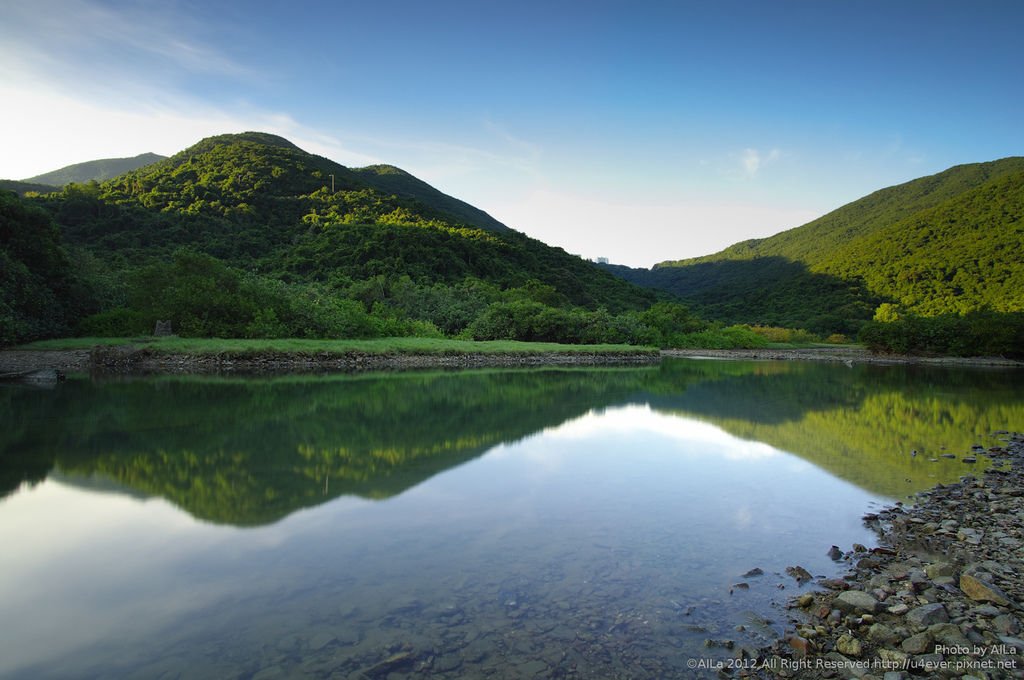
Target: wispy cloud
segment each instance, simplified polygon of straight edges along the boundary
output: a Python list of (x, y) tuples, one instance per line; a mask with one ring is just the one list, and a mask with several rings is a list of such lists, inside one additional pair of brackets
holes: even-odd
[(207, 86), (245, 84), (257, 74), (203, 39), (207, 30), (173, 3), (129, 3), (115, 7), (93, 0), (41, 0), (35, 3), (16, 3), (5, 9), (0, 31), (0, 100), (5, 101), (4, 124), (0, 129), (0, 178), (24, 178), (73, 163), (104, 157), (127, 156), (149, 151), (170, 155), (209, 135), (258, 129), (286, 136), (303, 148), (353, 166), (380, 161), (374, 155), (356, 152), (336, 137), (300, 123), (291, 114), (232, 99), (204, 98), (194, 85), (201, 81)]
[(15, 3), (4, 10), (4, 20), (0, 25), (0, 57), (17, 59), (21, 67), (70, 87), (80, 83), (92, 87), (102, 82), (115, 83), (124, 77), (149, 74), (151, 79), (171, 72), (229, 76), (233, 78), (252, 77), (257, 75), (222, 52), (205, 44), (199, 36), (203, 31), (201, 24), (168, 6), (151, 3), (127, 4), (114, 9), (93, 0), (38, 0), (32, 3)]
[(742, 153), (740, 159), (741, 165), (746, 176), (751, 177), (756, 177), (762, 167), (777, 160), (781, 155), (781, 151), (775, 147), (766, 153), (764, 153), (755, 148), (746, 148)]

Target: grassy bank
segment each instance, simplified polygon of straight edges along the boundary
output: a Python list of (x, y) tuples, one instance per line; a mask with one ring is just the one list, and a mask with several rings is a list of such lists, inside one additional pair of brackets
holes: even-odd
[(86, 337), (45, 340), (32, 343), (16, 348), (26, 350), (77, 350), (90, 349), (98, 345), (143, 349), (160, 354), (216, 355), (229, 354), (238, 356), (267, 354), (294, 354), (299, 355), (332, 354), (343, 355), (355, 353), (373, 355), (418, 354), (429, 355), (489, 354), (533, 355), (551, 353), (595, 353), (632, 355), (657, 353), (657, 348), (617, 344), (583, 345), (510, 341), (475, 341), (411, 337), (342, 340), (182, 338), (176, 337), (96, 338)]

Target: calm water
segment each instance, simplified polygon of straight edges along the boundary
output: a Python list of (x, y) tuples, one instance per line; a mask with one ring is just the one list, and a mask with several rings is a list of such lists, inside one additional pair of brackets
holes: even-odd
[[(70, 380), (50, 390), (5, 386), (0, 390), (0, 676), (21, 678), (355, 678), (704, 677), (687, 669), (689, 659), (731, 656), (716, 640), (754, 646), (783, 629), (778, 604), (800, 590), (784, 569), (798, 563), (817, 575), (840, 573), (825, 551), (873, 540), (859, 520), (864, 511), (979, 468), (958, 459), (997, 430), (1024, 429), (1024, 394), (1020, 372), (753, 362), (675, 361), (647, 369), (421, 373), (264, 379), (163, 378), (110, 381)], [(743, 577), (756, 566), (764, 576)]]

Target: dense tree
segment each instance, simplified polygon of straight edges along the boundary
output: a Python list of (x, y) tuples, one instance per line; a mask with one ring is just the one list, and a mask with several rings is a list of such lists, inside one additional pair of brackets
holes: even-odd
[(0, 191), (0, 345), (68, 333), (79, 317), (93, 310), (89, 293), (75, 277), (67, 254), (62, 246), (59, 232), (46, 212), (27, 204), (12, 193)]

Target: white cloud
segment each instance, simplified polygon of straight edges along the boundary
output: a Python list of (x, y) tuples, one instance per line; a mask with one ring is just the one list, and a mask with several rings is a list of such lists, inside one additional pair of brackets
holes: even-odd
[(352, 151), (336, 138), (305, 127), (287, 115), (253, 109), (229, 112), (194, 101), (178, 100), (141, 108), (123, 107), (40, 89), (0, 83), (0, 100), (19, 103), (5, 110), (5, 123), (0, 130), (0, 145), (5, 150), (0, 156), (0, 178), (21, 179), (76, 163), (101, 158), (133, 156), (145, 152), (172, 155), (208, 136), (250, 130), (265, 131), (285, 136), (302, 148), (346, 164), (357, 165), (379, 162), (376, 158)]
[(745, 173), (749, 177), (753, 177), (757, 175), (762, 166), (775, 161), (780, 158), (782, 152), (778, 149), (771, 149), (767, 154), (763, 154), (758, 149), (752, 148), (746, 148), (741, 155), (741, 164)]

